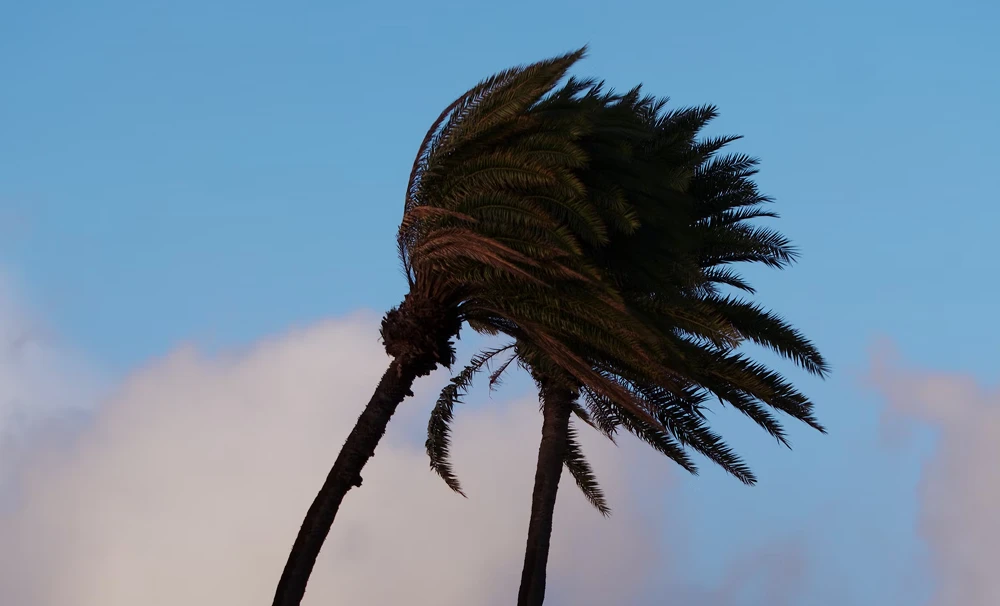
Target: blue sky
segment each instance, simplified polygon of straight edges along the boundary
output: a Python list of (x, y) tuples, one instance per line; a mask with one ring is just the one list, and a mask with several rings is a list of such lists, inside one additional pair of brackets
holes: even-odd
[(722, 110), (713, 130), (745, 135), (737, 148), (762, 158), (761, 187), (777, 199), (781, 227), (803, 250), (802, 262), (786, 273), (754, 272), (761, 298), (803, 328), (829, 356), (835, 373), (827, 383), (803, 379), (832, 435), (823, 438), (795, 428), (793, 454), (780, 450), (738, 419), (719, 418), (758, 469), (763, 485), (751, 491), (709, 469), (698, 479), (685, 479), (668, 509), (684, 511), (693, 538), (686, 573), (711, 584), (719, 553), (787, 533), (804, 535), (817, 550), (821, 573), (808, 590), (826, 596), (830, 578), (849, 578), (848, 603), (920, 603), (929, 590), (921, 583), (902, 583), (920, 567), (913, 496), (930, 439), (888, 457), (878, 447), (879, 398), (860, 382), (877, 338), (889, 338), (912, 363), (994, 382), (999, 329), (988, 317), (1000, 292), (992, 280), (997, 210), (995, 184), (1000, 101), (998, 4), (985, 2), (712, 3), (601, 2), (411, 3), (146, 3), (98, 1), (11, 3), (0, 15), (0, 263), (20, 281), (55, 332), (111, 373), (121, 375), (189, 340), (211, 350), (243, 345), (287, 329), (363, 308), (381, 311), (398, 302), (404, 290), (393, 241), (411, 159), (427, 125), (457, 94), (490, 72), (590, 44), (590, 56), (574, 70), (623, 89), (638, 83), (680, 105), (714, 103)]

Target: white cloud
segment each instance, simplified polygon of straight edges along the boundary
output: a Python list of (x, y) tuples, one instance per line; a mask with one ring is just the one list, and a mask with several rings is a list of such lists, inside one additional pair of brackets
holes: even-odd
[[(15, 606), (163, 606), (181, 603), (229, 605), (267, 604), (302, 515), (387, 362), (377, 339), (377, 316), (362, 313), (264, 341), (245, 351), (212, 356), (184, 347), (130, 375), (111, 395), (92, 408), (93, 374), (77, 357), (43, 339), (23, 348), (35, 325), (5, 281), (0, 278), (0, 334), (9, 354), (20, 341), (21, 355), (0, 358), (0, 430), (19, 438), (0, 448), (20, 452), (15, 499), (0, 506), (0, 604)], [(423, 422), (443, 374), (418, 383), (418, 396), (405, 402), (365, 475), (364, 487), (348, 496), (316, 570), (306, 604), (510, 604), (516, 596), (540, 423), (534, 396), (505, 401), (501, 392), (486, 406), (462, 406), (456, 423), (455, 460), (470, 500), (453, 495), (430, 471), (411, 422)], [(775, 540), (759, 546), (736, 545), (718, 564), (715, 587), (697, 587), (687, 579), (683, 549), (698, 546), (668, 524), (672, 494), (665, 509), (653, 495), (673, 467), (626, 437), (620, 449), (585, 430), (586, 448), (616, 511), (608, 521), (591, 509), (566, 477), (558, 506), (550, 571), (549, 605), (661, 604), (664, 594), (685, 604), (800, 603), (810, 588), (816, 547), (799, 540)], [(891, 398), (894, 424), (904, 418), (933, 423), (943, 431), (940, 449), (925, 476), (923, 530), (932, 545), (942, 583), (935, 605), (991, 606), (1000, 589), (986, 568), (996, 558), (1000, 532), (994, 515), (1000, 481), (992, 463), (1000, 458), (996, 393), (953, 378), (907, 374), (883, 367), (876, 374)], [(94, 409), (84, 423), (53, 425), (69, 411)]]
[(892, 352), (883, 348), (876, 356), (872, 379), (889, 401), (887, 423), (918, 423), (934, 428), (937, 438), (933, 453), (924, 468), (919, 489), (920, 509), (919, 530), (928, 543), (936, 584), (931, 606), (994, 606), (1000, 598), (1000, 578), (995, 569), (1000, 559), (1000, 409), (1000, 391), (979, 384), (970, 376), (903, 369)]
[[(25, 465), (18, 509), (0, 518), (0, 593), (17, 606), (112, 606), (196, 604), (241, 605), (267, 603), (303, 513), (387, 361), (376, 339), (377, 325), (371, 315), (327, 323), (266, 342), (240, 354), (208, 359), (191, 348), (179, 350), (128, 378), (75, 439), (57, 446), (47, 440)], [(452, 494), (428, 469), (423, 451), (395, 423), (365, 474), (365, 487), (348, 495), (315, 574), (306, 604), (509, 604), (516, 593), (540, 420), (534, 398), (459, 412), (454, 457), (471, 499)], [(629, 456), (593, 435), (588, 445), (595, 466), (618, 509), (610, 521), (591, 510), (569, 481), (559, 503), (551, 570), (552, 603), (595, 604), (631, 601), (626, 588), (650, 574), (658, 527), (629, 509), (624, 469)], [(426, 395), (403, 406), (427, 406), (432, 398)]]

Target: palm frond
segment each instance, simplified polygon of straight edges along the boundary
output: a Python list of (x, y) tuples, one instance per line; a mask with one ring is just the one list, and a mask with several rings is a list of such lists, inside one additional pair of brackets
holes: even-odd
[(462, 397), (466, 394), (475, 376), (493, 357), (513, 348), (512, 344), (497, 348), (483, 351), (474, 356), (468, 365), (451, 379), (449, 383), (442, 391), (431, 413), (428, 425), (425, 446), (431, 469), (441, 477), (450, 488), (465, 497), (450, 460), (451, 430), (450, 426), (454, 415), (454, 406), (462, 401)]
[(577, 433), (571, 422), (567, 431), (567, 444), (563, 463), (572, 476), (580, 490), (591, 504), (605, 517), (610, 516), (611, 512), (605, 497), (598, 483), (595, 475), (589, 463), (586, 459), (578, 442)]

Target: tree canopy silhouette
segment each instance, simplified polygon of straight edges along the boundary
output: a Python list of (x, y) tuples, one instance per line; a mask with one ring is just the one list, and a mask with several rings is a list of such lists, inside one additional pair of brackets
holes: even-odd
[(522, 343), (529, 343), (573, 380), (613, 399), (617, 405), (653, 428), (661, 425), (626, 389), (620, 388), (569, 345), (574, 342), (587, 342), (595, 352), (652, 363), (655, 342), (626, 308), (622, 295), (586, 252), (610, 243), (614, 234), (634, 232), (638, 227), (634, 208), (610, 187), (597, 196), (580, 176), (590, 160), (581, 142), (595, 127), (592, 114), (573, 100), (585, 90), (555, 89), (570, 67), (585, 54), (583, 50), (498, 73), (478, 84), (448, 106), (433, 124), (419, 148), (407, 189), (397, 245), (410, 288), (400, 305), (385, 314), (380, 333), (392, 361), (341, 450), (324, 483), (307, 512), (276, 589), (273, 606), (293, 606), (301, 603), (311, 571), (346, 493), (362, 484), (361, 472), (375, 450), (396, 408), (410, 394), (413, 382), (441, 365), (450, 367), (455, 357), (453, 341), (464, 324), (488, 334), (506, 334)]
[[(570, 417), (572, 413), (612, 439), (622, 427), (691, 472), (698, 471), (687, 450), (702, 454), (744, 483), (755, 484), (753, 472), (708, 424), (703, 410), (711, 399), (734, 406), (787, 446), (784, 431), (769, 407), (824, 431), (813, 415), (811, 402), (776, 372), (736, 351), (747, 340), (770, 348), (813, 374), (824, 376), (828, 367), (817, 350), (805, 337), (778, 316), (751, 301), (723, 292), (724, 288), (753, 294), (753, 287), (731, 267), (735, 262), (758, 263), (781, 269), (794, 261), (795, 251), (781, 233), (750, 223), (757, 218), (777, 217), (753, 182), (757, 161), (741, 154), (722, 155), (718, 152), (738, 137), (699, 138), (699, 133), (717, 113), (712, 106), (666, 111), (667, 100), (642, 95), (639, 87), (620, 95), (603, 91), (600, 82), (571, 80), (555, 98), (569, 99), (591, 114), (595, 128), (581, 141), (590, 161), (578, 171), (592, 198), (614, 194), (635, 209), (638, 229), (616, 233), (607, 244), (586, 251), (622, 296), (630, 314), (654, 341), (650, 356), (609, 351), (583, 334), (573, 334), (563, 343), (607, 382), (586, 385), (530, 340), (518, 339), (508, 345), (479, 353), (442, 392), (428, 424), (427, 450), (432, 467), (455, 491), (462, 491), (449, 462), (449, 428), (454, 408), (477, 374), (499, 355), (506, 355), (489, 377), (491, 388), (514, 361), (528, 371), (538, 385), (544, 418), (524, 566), (518, 600), (519, 606), (542, 604), (553, 513), (561, 470), (564, 465), (590, 502), (606, 516), (611, 511), (580, 448)], [(627, 392), (629, 406), (621, 406), (620, 390)], [(563, 313), (564, 307), (556, 306), (550, 313)]]

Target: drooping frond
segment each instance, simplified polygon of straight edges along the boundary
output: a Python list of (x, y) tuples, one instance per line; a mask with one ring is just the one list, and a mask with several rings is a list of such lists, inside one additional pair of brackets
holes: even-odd
[[(590, 414), (578, 401), (574, 400), (571, 406), (572, 413), (584, 423), (596, 430), (602, 431), (600, 426), (595, 422)], [(614, 441), (612, 436), (606, 436), (608, 437)]]
[(710, 429), (704, 416), (699, 413), (699, 405), (694, 400), (699, 401), (703, 398), (693, 394), (685, 401), (678, 399), (674, 394), (648, 383), (634, 386), (651, 406), (655, 407), (657, 417), (670, 433), (682, 446), (691, 448), (704, 456), (745, 484), (752, 485), (756, 483), (756, 479), (752, 471), (735, 451), (723, 441), (721, 437)]
[[(711, 267), (703, 271), (703, 275), (707, 285), (715, 285), (719, 284), (729, 286), (750, 294), (757, 293), (753, 286), (731, 268), (727, 267)], [(716, 290), (711, 290), (705, 294), (713, 295), (717, 294)]]
[(758, 304), (731, 297), (710, 296), (703, 299), (703, 304), (713, 311), (724, 317), (741, 336), (769, 349), (794, 362), (809, 372), (824, 377), (829, 371), (828, 365), (816, 347), (799, 331), (772, 312), (766, 310)]
[(594, 368), (591, 362), (575, 353), (567, 344), (561, 343), (541, 333), (526, 332), (527, 337), (551, 362), (563, 376), (569, 376), (584, 389), (594, 393), (599, 393), (621, 410), (631, 418), (636, 420), (635, 426), (640, 425), (656, 432), (666, 431), (659, 422), (632, 393)]
[[(713, 105), (677, 109), (636, 87), (618, 94), (597, 80), (569, 78), (562, 86), (555, 86), (578, 56), (573, 55), (509, 71), (483, 82), (450, 108), (428, 135), (411, 182), (400, 243), (405, 265), (423, 291), (453, 295), (462, 319), (478, 332), (507, 335), (517, 340), (513, 355), (490, 375), (491, 390), (514, 360), (537, 379), (544, 376), (579, 390), (581, 401), (573, 409), (578, 417), (612, 439), (623, 428), (694, 474), (697, 470), (690, 453), (698, 452), (747, 485), (756, 482), (751, 469), (711, 427), (703, 411), (714, 398), (740, 411), (786, 446), (789, 440), (775, 413), (785, 413), (823, 432), (813, 413), (813, 404), (780, 374), (737, 351), (748, 341), (770, 349), (822, 377), (829, 369), (815, 346), (788, 322), (752, 301), (726, 295), (727, 287), (753, 296), (754, 286), (734, 267), (742, 262), (782, 269), (796, 261), (797, 251), (785, 234), (754, 222), (778, 217), (754, 181), (759, 162), (752, 156), (722, 151), (739, 136), (704, 137), (701, 130), (719, 114)], [(585, 493), (594, 480), (588, 468), (567, 460), (566, 464)], [(464, 384), (441, 407), (446, 462), (448, 416)], [(573, 461), (584, 461), (572, 433)], [(447, 466), (441, 476), (457, 485)]]
[(814, 416), (812, 402), (777, 372), (738, 353), (719, 351), (705, 351), (695, 347), (689, 347), (686, 353), (690, 376), (700, 385), (715, 395), (748, 415), (769, 432), (784, 443), (784, 435), (774, 418), (757, 411), (757, 406), (751, 403), (759, 402), (788, 415), (825, 434), (825, 430)]
[(571, 422), (567, 431), (567, 445), (563, 463), (572, 476), (580, 490), (591, 504), (605, 517), (610, 516), (611, 512), (603, 492), (598, 484), (596, 477), (589, 463), (586, 459), (578, 442), (577, 433)]
[(516, 359), (516, 354), (512, 354), (508, 359), (498, 365), (496, 369), (492, 371), (489, 377), (489, 388), (491, 392), (500, 386), (502, 382), (502, 377), (510, 366)]
[[(641, 226), (633, 236), (620, 237), (598, 251), (601, 266), (610, 268), (634, 315), (659, 342), (655, 364), (617, 349), (595, 347), (597, 334), (573, 330), (568, 352), (581, 356), (599, 370), (600, 382), (562, 361), (561, 367), (581, 381), (592, 421), (609, 437), (621, 426), (691, 471), (695, 469), (683, 448), (699, 452), (743, 482), (752, 485), (756, 480), (744, 461), (710, 429), (699, 409), (708, 394), (733, 406), (787, 446), (785, 431), (769, 409), (788, 414), (822, 431), (812, 412), (812, 404), (777, 373), (732, 351), (747, 340), (769, 348), (823, 377), (828, 367), (813, 344), (781, 318), (753, 303), (720, 294), (716, 287), (724, 285), (753, 294), (754, 288), (729, 265), (746, 262), (782, 268), (795, 261), (797, 252), (784, 235), (750, 221), (778, 216), (763, 205), (771, 202), (750, 178), (756, 173), (757, 159), (741, 154), (715, 155), (738, 136), (697, 140), (698, 133), (718, 112), (710, 106), (663, 112), (664, 102), (641, 94), (638, 88), (613, 98), (616, 108), (625, 108), (658, 133), (653, 138), (635, 138), (628, 154), (634, 170), (613, 173), (624, 198), (635, 203)], [(621, 154), (623, 148), (602, 143), (602, 153)], [(630, 135), (618, 131), (619, 144)], [(621, 395), (623, 386), (631, 397)]]
[(449, 383), (442, 391), (431, 413), (428, 425), (425, 446), (431, 469), (437, 473), (453, 491), (465, 496), (458, 479), (453, 470), (450, 459), (450, 425), (453, 419), (454, 406), (461, 401), (471, 385), (474, 377), (494, 357), (513, 348), (512, 344), (498, 348), (484, 351), (477, 354), (464, 369), (452, 378)]
[(690, 473), (696, 475), (698, 471), (696, 466), (680, 444), (674, 439), (669, 434), (665, 429), (661, 429), (658, 421), (653, 424), (648, 423), (644, 420), (623, 407), (617, 406), (614, 401), (598, 391), (585, 387), (583, 391), (592, 415), (596, 410), (612, 418), (614, 425), (621, 426), (657, 451), (666, 456)]

